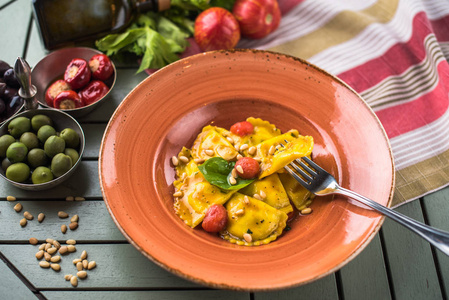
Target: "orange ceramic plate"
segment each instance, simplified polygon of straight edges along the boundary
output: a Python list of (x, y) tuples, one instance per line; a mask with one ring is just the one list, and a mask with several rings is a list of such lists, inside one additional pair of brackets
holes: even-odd
[(394, 165), (388, 140), (379, 121), (362, 99), (344, 83), (303, 60), (271, 52), (244, 50), (225, 52), (211, 52), (186, 58), (161, 69), (138, 85), (124, 100), (115, 112), (106, 129), (100, 152), (99, 169), (102, 191), (108, 208), (116, 224), (131, 243), (151, 260), (177, 275), (211, 287), (241, 290), (271, 290), (295, 286), (313, 281), (337, 270), (357, 255), (375, 235), (384, 219), (380, 215), (344, 197), (317, 197), (312, 204), (313, 214), (295, 219), (291, 229), (271, 244), (257, 247), (237, 246), (199, 229), (190, 229), (173, 211), (173, 183), (175, 176), (169, 159), (178, 153), (182, 146), (189, 147), (203, 126), (212, 124), (228, 128), (234, 123), (252, 116), (268, 120), (284, 131), (294, 128), (304, 135), (311, 135), (315, 138), (314, 160), (336, 176), (343, 187), (350, 188), (388, 207), (392, 198), (394, 182)]

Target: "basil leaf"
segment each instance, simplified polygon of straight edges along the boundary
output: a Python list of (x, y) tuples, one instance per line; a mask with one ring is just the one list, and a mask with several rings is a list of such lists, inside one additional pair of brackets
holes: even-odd
[(236, 178), (237, 182), (234, 186), (229, 183), (229, 178), (231, 175), (232, 170), (235, 166), (235, 162), (229, 162), (224, 159), (220, 157), (214, 157), (209, 159), (204, 163), (198, 167), (200, 171), (208, 182), (224, 190), (238, 190), (243, 188), (253, 182), (256, 179), (248, 179)]

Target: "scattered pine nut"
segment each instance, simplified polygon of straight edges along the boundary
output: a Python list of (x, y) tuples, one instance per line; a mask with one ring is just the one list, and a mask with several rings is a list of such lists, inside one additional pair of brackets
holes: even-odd
[(48, 252), (51, 256), (52, 255), (57, 252), (58, 249), (54, 247), (50, 247), (52, 248), (47, 249), (47, 254)]
[(59, 272), (61, 269), (60, 265), (56, 263), (52, 263), (50, 266), (53, 270)]
[(181, 156), (180, 155), (179, 160), (184, 163), (188, 163), (189, 161), (189, 159), (185, 156)]
[(59, 211), (58, 213), (58, 217), (61, 218), (67, 218), (69, 216), (66, 212), (62, 211)]
[(253, 198), (260, 200), (262, 200), (262, 198), (259, 194), (255, 194), (254, 193)]
[(84, 259), (82, 262), (83, 268), (86, 269), (88, 268), (88, 260)]
[(59, 250), (59, 252), (62, 256), (63, 255), (68, 252), (68, 246), (62, 246)]
[(34, 218), (32, 214), (27, 211), (24, 212), (24, 217), (28, 220), (33, 220), (33, 218)]
[(243, 210), (245, 209), (240, 209), (236, 211), (235, 214), (235, 215), (240, 216), (238, 215), (243, 215), (245, 211)]
[(267, 195), (266, 194), (262, 189), (260, 192), (261, 193), (259, 193), (262, 199), (265, 199)]
[(80, 255), (81, 260), (85, 260), (87, 258), (87, 254), (86, 250), (83, 250), (81, 256)]
[(14, 209), (16, 212), (20, 212), (22, 210), (23, 206), (19, 203), (17, 203), (14, 207)]
[(245, 241), (249, 243), (252, 242), (252, 236), (250, 234), (246, 233), (243, 235), (243, 237), (245, 240)]
[(66, 199), (66, 201), (73, 201), (76, 199), (72, 196), (67, 196)]
[(48, 244), (52, 244), (54, 241), (55, 240), (51, 238), (47, 238), (46, 241)]
[(237, 178), (238, 174), (237, 175), (237, 171), (234, 167), (231, 172), (231, 176), (235, 178)]
[(194, 162), (197, 164), (202, 164), (205, 160), (201, 158), (196, 158), (195, 160), (194, 158)]
[(78, 284), (78, 280), (76, 276), (72, 276), (70, 279), (70, 283), (71, 283), (73, 287), (77, 287)]
[(83, 260), (79, 259), (81, 258), (76, 258), (78, 259), (75, 259), (72, 261), (74, 265), (76, 265)]
[(47, 261), (40, 261), (39, 264), (40, 267), (44, 268), (48, 268), (50, 267), (50, 263)]
[(74, 276), (72, 274), (68, 274), (64, 276), (64, 278), (66, 281), (70, 281), (70, 279)]
[(40, 223), (44, 220), (45, 216), (45, 214), (43, 213), (39, 213), (38, 216), (38, 222)]
[(94, 261), (90, 261), (88, 264), (88, 265), (87, 269), (90, 270), (96, 267), (96, 262)]
[(67, 225), (63, 224), (62, 226), (61, 224), (61, 231), (64, 235), (67, 231)]
[(27, 220), (28, 219), (24, 218), (19, 221), (21, 222), (19, 222), (22, 227), (25, 227), (27, 224)]
[(235, 185), (237, 182), (235, 178), (231, 176), (230, 178), (229, 176), (229, 182), (231, 185)]
[(49, 262), (50, 261), (52, 256), (48, 252), (44, 252), (44, 257), (45, 261)]
[(237, 160), (239, 160), (243, 158), (244, 157), (240, 154), (237, 155)]
[(230, 137), (229, 136), (225, 138), (230, 142), (228, 143), (234, 144), (234, 140)]
[(76, 222), (72, 222), (69, 224), (69, 228), (72, 230), (74, 230), (78, 227), (78, 223)]
[(208, 150), (205, 150), (206, 155), (211, 156), (213, 156), (215, 154), (214, 150), (210, 149), (206, 149)]
[(46, 243), (44, 243), (39, 246), (39, 250), (44, 250), (46, 245)]
[(276, 149), (273, 145), (269, 148), (268, 154), (271, 155), (273, 155), (275, 153)]
[(237, 165), (236, 168), (237, 172), (241, 174), (244, 174), (244, 171), (241, 165)]
[(38, 243), (38, 239), (33, 237), (29, 239), (30, 244), (35, 245)]
[(61, 259), (61, 257), (57, 255), (53, 256), (52, 256), (50, 260), (52, 263), (56, 263), (60, 261)]
[(245, 204), (249, 204), (250, 202), (249, 198), (247, 198), (249, 197), (245, 195), (244, 198), (244, 202)]
[(52, 244), (47, 242), (44, 248), (45, 252), (46, 251), (53, 246), (52, 245)]
[(240, 148), (239, 145), (234, 145), (235, 150), (238, 151), (239, 151)]
[(54, 240), (53, 243), (52, 243), (55, 248), (58, 249), (61, 247), (60, 243), (56, 240)]
[(16, 201), (16, 197), (12, 196), (8, 196), (6, 197), (7, 201)]
[(179, 162), (178, 158), (175, 156), (174, 155), (171, 159), (172, 163), (174, 166), (178, 166)]
[(69, 245), (67, 246), (68, 252), (70, 252), (71, 253), (76, 251), (76, 247), (73, 245)]
[(42, 259), (44, 255), (44, 251), (43, 250), (39, 250), (36, 254), (37, 255), (35, 255), (38, 260)]
[(76, 266), (77, 270), (79, 271), (83, 270), (83, 265), (81, 261), (77, 263)]
[(87, 272), (85, 271), (81, 271), (77, 272), (77, 274), (78, 278), (83, 279), (85, 279), (87, 276)]
[(182, 197), (183, 196), (183, 192), (182, 191), (178, 191), (174, 193), (173, 196), (176, 197)]
[(301, 214), (306, 215), (310, 214), (312, 211), (312, 210), (309, 206), (308, 208), (302, 209), (300, 212)]
[(248, 144), (244, 144), (240, 146), (240, 151), (243, 151), (249, 148)]
[(83, 197), (75, 197), (75, 201), (85, 201), (85, 198)]
[(66, 244), (73, 245), (77, 244), (76, 243), (76, 240), (72, 239), (70, 239), (66, 241)]
[(256, 153), (257, 148), (255, 146), (251, 146), (248, 150), (248, 154), (253, 155)]
[(71, 222), (78, 222), (79, 221), (79, 217), (76, 213), (74, 216), (72, 216), (71, 220), (70, 218)]

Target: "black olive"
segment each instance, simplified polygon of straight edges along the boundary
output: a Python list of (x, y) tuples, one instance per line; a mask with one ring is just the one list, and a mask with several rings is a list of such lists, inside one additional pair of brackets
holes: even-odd
[(5, 111), (6, 107), (4, 100), (0, 98), (0, 114), (1, 114)]
[(7, 101), (11, 101), (11, 100), (13, 97), (18, 95), (18, 90), (14, 88), (7, 86), (4, 91), (2, 98)]
[(2, 82), (0, 82), (0, 97), (3, 97), (5, 90), (7, 87), (6, 83)]
[(4, 77), (3, 76), (6, 70), (11, 69), (11, 66), (9, 64), (2, 60), (0, 60), (0, 77)]
[(24, 102), (24, 99), (19, 96), (13, 96), (6, 108), (6, 112), (8, 117), (12, 116), (15, 112), (17, 112)]
[(20, 85), (18, 81), (15, 76), (14, 70), (11, 68), (7, 70), (6, 70), (4, 74), (3, 78), (6, 84), (10, 87), (16, 88), (20, 88)]

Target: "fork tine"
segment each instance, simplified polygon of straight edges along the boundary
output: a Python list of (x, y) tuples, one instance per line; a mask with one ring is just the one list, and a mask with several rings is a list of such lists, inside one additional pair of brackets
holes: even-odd
[(292, 163), (288, 164), (292, 167), (302, 176), (305, 177), (303, 178), (309, 181), (313, 180), (313, 178), (314, 177), (310, 176), (314, 174), (310, 174), (306, 172), (297, 165), (296, 164), (292, 162)]
[[(299, 164), (303, 169), (311, 175), (314, 176), (318, 175), (317, 174), (316, 170), (311, 168), (309, 165), (305, 164), (302, 160), (305, 160), (307, 158), (308, 161), (310, 161), (307, 157), (303, 157), (300, 159), (296, 159), (295, 162)], [(293, 161), (292, 164), (294, 164)]]
[(285, 166), (284, 169), (287, 170), (292, 177), (303, 186), (307, 188), (309, 184), (308, 182), (307, 182), (297, 174), (296, 173), (295, 171), (288, 167), (292, 164)]
[(318, 171), (325, 172), (326, 172), (326, 171), (310, 159), (307, 157), (302, 157), (303, 160), (317, 171), (314, 172), (318, 173)]

